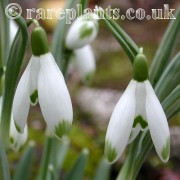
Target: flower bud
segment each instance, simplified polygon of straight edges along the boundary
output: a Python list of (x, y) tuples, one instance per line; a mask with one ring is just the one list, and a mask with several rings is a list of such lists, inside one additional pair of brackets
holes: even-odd
[(68, 49), (76, 49), (81, 48), (86, 45), (92, 42), (96, 37), (98, 33), (99, 26), (98, 21), (98, 17), (96, 14), (90, 13), (89, 14), (83, 15), (79, 17), (79, 18), (74, 21), (69, 30), (67, 34), (65, 42)]

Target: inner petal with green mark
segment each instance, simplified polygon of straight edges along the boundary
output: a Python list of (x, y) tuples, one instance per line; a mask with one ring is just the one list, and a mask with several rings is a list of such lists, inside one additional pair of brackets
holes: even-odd
[(147, 121), (143, 119), (141, 115), (139, 115), (134, 119), (133, 128), (137, 127), (138, 123), (141, 127), (141, 130), (145, 130), (148, 126), (148, 122)]
[(54, 133), (60, 138), (64, 135), (67, 135), (70, 129), (71, 125), (72, 124), (67, 121), (67, 120), (63, 120), (62, 122), (57, 125), (54, 129)]
[(109, 162), (113, 162), (116, 158), (117, 157), (117, 153), (116, 149), (112, 147), (111, 143), (108, 141), (106, 141), (105, 146), (105, 153), (104, 151), (106, 158), (107, 156), (107, 158)]
[(80, 39), (83, 39), (89, 37), (93, 32), (93, 28), (88, 26), (87, 22), (86, 24), (82, 25), (80, 31), (80, 36), (79, 34)]
[(33, 106), (37, 104), (38, 100), (38, 91), (36, 90), (31, 94), (30, 98), (31, 102), (31, 106), (32, 104)]

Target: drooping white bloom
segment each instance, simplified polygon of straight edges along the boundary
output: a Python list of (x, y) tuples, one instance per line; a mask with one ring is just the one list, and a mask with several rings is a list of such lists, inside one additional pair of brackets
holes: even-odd
[(90, 45), (87, 45), (82, 48), (78, 49), (77, 48), (74, 52), (74, 63), (76, 67), (78, 70), (80, 77), (84, 82), (88, 82), (91, 81), (92, 78), (95, 72), (96, 68), (96, 64), (94, 54)]
[(151, 136), (153, 142), (157, 153), (160, 158), (163, 162), (167, 162), (169, 158), (170, 150), (170, 134), (168, 125), (166, 117), (161, 105), (149, 81), (148, 80), (142, 81), (144, 82), (139, 82), (135, 80), (131, 80), (131, 82), (118, 102), (114, 110), (109, 123), (107, 131), (106, 138), (105, 153), (109, 161), (112, 162), (116, 161), (121, 155), (129, 141), (129, 143), (133, 141), (136, 137), (140, 131), (144, 131), (149, 129)]
[(67, 34), (65, 42), (67, 48), (70, 49), (76, 49), (81, 48), (86, 45), (92, 42), (96, 37), (98, 33), (98, 27), (99, 29), (98, 21), (98, 17), (97, 15), (93, 13), (88, 13), (90, 14), (83, 15), (79, 17), (74, 21), (70, 27), (70, 28)]
[(30, 104), (35, 105), (39, 101), (42, 113), (47, 124), (49, 128), (56, 136), (60, 137), (69, 130), (69, 128), (72, 122), (73, 117), (72, 106), (70, 96), (67, 88), (65, 82), (64, 78), (55, 61), (51, 53), (48, 53), (38, 56), (33, 55), (28, 64), (21, 78), (19, 83), (14, 97), (13, 106), (13, 116), (17, 130), (22, 133), (26, 124), (28, 114), (29, 110)]
[(13, 151), (17, 152), (22, 146), (23, 145), (24, 145), (27, 139), (28, 135), (28, 130), (27, 125), (25, 126), (24, 131), (23, 133), (19, 133), (16, 129), (16, 127), (15, 127), (13, 118), (11, 118), (10, 131), (10, 141), (9, 146)]

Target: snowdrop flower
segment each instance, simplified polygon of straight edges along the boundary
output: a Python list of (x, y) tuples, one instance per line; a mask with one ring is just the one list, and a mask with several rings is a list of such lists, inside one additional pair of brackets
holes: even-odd
[(78, 70), (80, 77), (85, 83), (87, 83), (91, 82), (91, 81), (96, 69), (96, 64), (94, 54), (90, 45), (87, 45), (82, 48), (78, 49), (77, 48), (74, 52), (74, 57), (73, 61), (75, 65)]
[(72, 50), (75, 49), (81, 48), (86, 45), (92, 42), (96, 37), (97, 36), (99, 27), (98, 22), (98, 17), (97, 15), (93, 13), (88, 13), (90, 14), (83, 15), (76, 19), (72, 24), (68, 32), (66, 37), (65, 42), (67, 48)]
[(18, 84), (14, 98), (13, 105), (13, 116), (17, 130), (22, 133), (26, 124), (28, 114), (30, 105), (36, 105), (39, 100), (39, 102), (42, 113), (47, 124), (49, 129), (58, 137), (60, 137), (68, 132), (73, 118), (72, 105), (70, 97), (64, 78), (55, 61), (53, 56), (49, 51), (48, 42), (46, 34), (44, 30), (40, 27), (36, 27), (33, 31), (31, 37), (31, 46), (33, 54)]
[(13, 118), (11, 118), (10, 131), (10, 141), (9, 146), (12, 150), (16, 152), (24, 145), (27, 140), (28, 134), (28, 130), (27, 125), (25, 126), (24, 131), (23, 133), (19, 133), (16, 129), (16, 127), (15, 127)]
[(146, 61), (146, 57), (142, 54), (138, 54), (136, 57), (133, 65), (134, 77), (129, 84), (127, 88), (115, 107), (110, 120), (106, 134), (105, 153), (106, 156), (110, 162), (114, 162), (120, 157), (124, 150), (127, 144), (132, 142), (136, 138), (140, 131), (149, 130), (154, 145), (157, 153), (160, 158), (163, 162), (167, 162), (169, 158), (170, 150), (170, 134), (168, 125), (166, 117), (162, 107), (148, 79), (148, 69)]

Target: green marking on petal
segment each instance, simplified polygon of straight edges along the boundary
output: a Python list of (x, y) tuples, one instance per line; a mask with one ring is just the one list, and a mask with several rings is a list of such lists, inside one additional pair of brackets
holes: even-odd
[(30, 98), (32, 105), (36, 105), (36, 104), (38, 100), (38, 91), (36, 90), (31, 94)]
[(104, 151), (106, 158), (107, 156), (107, 158), (109, 162), (113, 162), (117, 156), (117, 150), (116, 152), (115, 147), (114, 149), (109, 141), (106, 141), (105, 146), (105, 153)]
[(57, 136), (61, 138), (63, 135), (67, 135), (70, 129), (71, 125), (71, 123), (67, 122), (69, 121), (64, 120), (60, 123), (59, 124), (59, 125), (55, 127), (55, 131), (54, 131)]
[(90, 85), (92, 82), (95, 72), (94, 71), (90, 73), (89, 73), (85, 76), (84, 81), (87, 85)]
[(90, 36), (92, 34), (93, 30), (93, 28), (92, 27), (88, 27), (87, 23), (86, 25), (85, 23), (82, 27), (81, 25), (80, 32), (80, 37), (79, 35), (80, 39), (83, 39)]
[(22, 133), (20, 127), (15, 123), (17, 122), (14, 122), (16, 129), (19, 133)]
[(133, 128), (134, 128), (138, 125), (136, 124), (141, 124), (139, 125), (143, 128), (141, 129), (145, 129), (148, 125), (147, 121), (143, 119), (141, 115), (140, 115), (136, 117), (133, 124)]
[(10, 144), (13, 144), (14, 142), (14, 138), (11, 136), (9, 140), (10, 140)]
[(161, 154), (161, 155), (164, 161), (167, 161), (169, 157), (170, 151), (170, 138), (168, 138), (166, 144), (163, 148)]

